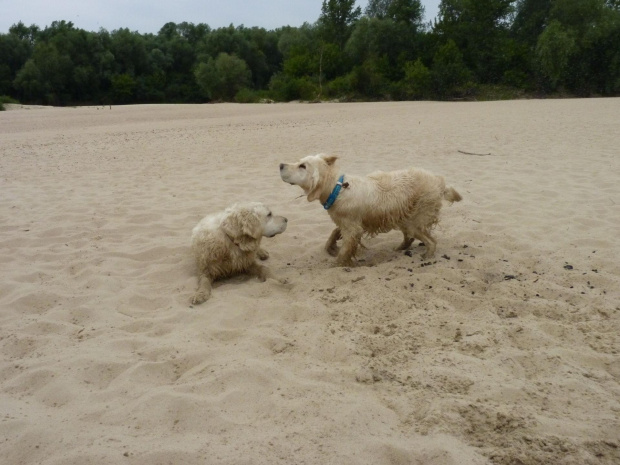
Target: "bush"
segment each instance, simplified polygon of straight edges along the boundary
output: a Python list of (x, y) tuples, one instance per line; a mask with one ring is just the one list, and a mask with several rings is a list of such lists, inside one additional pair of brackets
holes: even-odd
[(503, 76), (502, 83), (508, 86), (522, 89), (527, 90), (531, 90), (532, 88), (529, 75), (523, 71), (519, 70), (507, 70)]
[(333, 80), (327, 84), (327, 92), (329, 97), (347, 100), (349, 100), (353, 98), (355, 94), (352, 83), (352, 74), (346, 74), (348, 75), (338, 77)]
[(364, 61), (361, 66), (357, 66), (353, 68), (351, 81), (354, 88), (358, 93), (373, 99), (382, 98), (388, 98), (391, 90), (389, 81), (384, 75), (382, 70), (386, 68), (385, 57), (377, 59), (373, 57)]
[(483, 101), (513, 100), (524, 98), (527, 94), (523, 90), (512, 86), (500, 85), (481, 85), (476, 86), (476, 100)]
[(3, 104), (18, 104), (20, 103), (16, 100), (8, 96), (0, 96), (0, 111), (5, 111), (6, 109)]
[[(132, 101), (136, 87), (136, 83), (133, 77), (128, 74), (118, 74), (111, 77), (111, 89), (114, 102), (119, 104), (128, 103)], [(48, 96), (48, 101), (54, 97), (52, 96)]]
[(426, 99), (430, 98), (432, 90), (432, 77), (431, 72), (419, 59), (414, 62), (407, 62), (405, 65), (405, 76), (400, 84), (400, 89), (402, 93), (402, 97), (408, 99)]
[(273, 76), (269, 84), (270, 94), (273, 99), (277, 101), (291, 101), (296, 100), (315, 101), (319, 93), (318, 85), (316, 84), (308, 77), (293, 78), (282, 74), (278, 74)]
[(258, 91), (247, 88), (242, 88), (244, 89), (239, 90), (235, 96), (234, 101), (238, 103), (259, 103), (263, 101), (269, 100), (267, 91)]

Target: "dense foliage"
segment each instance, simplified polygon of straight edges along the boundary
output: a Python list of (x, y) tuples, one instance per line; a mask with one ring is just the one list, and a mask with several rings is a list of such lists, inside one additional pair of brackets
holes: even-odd
[(424, 23), (424, 10), (419, 0), (369, 0), (364, 12), (351, 0), (323, 0), (320, 16), (314, 24), (270, 30), (242, 26), (212, 29), (207, 24), (166, 23), (157, 34), (144, 34), (126, 29), (92, 32), (76, 28), (71, 22), (57, 21), (42, 29), (34, 25), (14, 24), (6, 34), (0, 34), (0, 94), (24, 102), (56, 105), (91, 104), (229, 101), (347, 99), (447, 99), (529, 94), (620, 95), (620, 0), (441, 0), (439, 16), (433, 23)]

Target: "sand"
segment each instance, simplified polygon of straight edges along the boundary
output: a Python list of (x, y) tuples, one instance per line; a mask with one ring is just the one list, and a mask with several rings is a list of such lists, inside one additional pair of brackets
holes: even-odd
[[(19, 106), (0, 114), (0, 452), (4, 464), (620, 464), (620, 98), (472, 103), (407, 102), (403, 103), (127, 106), (41, 109)], [(417, 242), (409, 255), (394, 250), (401, 238), (398, 231), (365, 240), (357, 267), (337, 268), (322, 248), (333, 226), (320, 204), (300, 197), (301, 190), (280, 181), (277, 164), (324, 151), (339, 156), (343, 174), (417, 166), (440, 174), (465, 197), (462, 202), (443, 208), (435, 260), (423, 262)], [(290, 285), (239, 277), (216, 283), (211, 300), (200, 306), (189, 305), (197, 280), (189, 243), (192, 228), (205, 215), (242, 200), (259, 200), (290, 220), (287, 232), (262, 243), (271, 255), (267, 265)]]

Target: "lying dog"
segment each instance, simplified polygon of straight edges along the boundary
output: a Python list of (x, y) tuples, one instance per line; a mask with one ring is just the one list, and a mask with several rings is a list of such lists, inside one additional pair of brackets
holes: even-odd
[(257, 277), (262, 281), (272, 277), (270, 270), (256, 262), (257, 257), (264, 261), (270, 255), (260, 245), (263, 236), (272, 237), (285, 231), (287, 224), (287, 218), (280, 216), (274, 216), (268, 208), (260, 203), (245, 203), (234, 205), (222, 212), (204, 217), (192, 231), (192, 249), (196, 259), (199, 272), (199, 281), (198, 288), (192, 300), (192, 304), (201, 304), (211, 296), (212, 283), (214, 280), (242, 273), (247, 273)]
[[(337, 157), (322, 154), (303, 158), (298, 163), (280, 164), (280, 173), (282, 180), (303, 189), (308, 201), (320, 200), (337, 226), (326, 243), (326, 251), (337, 258), (339, 266), (347, 266), (351, 264), (364, 233), (372, 236), (399, 228), (405, 237), (397, 250), (407, 250), (416, 238), (427, 246), (424, 258), (433, 257), (436, 247), (436, 241), (431, 234), (432, 228), (437, 224), (443, 199), (453, 202), (462, 200), (461, 195), (451, 187), (446, 188), (443, 178), (420, 169), (412, 169), (388, 172), (376, 172), (364, 177), (349, 175), (341, 175), (335, 164)], [(342, 238), (342, 248), (338, 250), (337, 241)]]

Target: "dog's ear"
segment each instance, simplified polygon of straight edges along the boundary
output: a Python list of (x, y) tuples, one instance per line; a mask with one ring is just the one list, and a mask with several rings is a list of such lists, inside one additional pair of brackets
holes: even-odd
[(247, 209), (241, 210), (234, 210), (230, 212), (226, 218), (222, 221), (221, 228), (236, 245), (242, 250), (248, 252), (257, 249), (258, 245), (262, 236), (262, 225), (257, 213)]
[(322, 189), (322, 186), (320, 182), (320, 173), (319, 169), (315, 167), (314, 171), (312, 173), (312, 184), (307, 194), (307, 199), (309, 203), (320, 198), (321, 193)]
[(321, 179), (321, 171), (329, 171), (336, 161), (338, 157), (329, 155), (321, 154), (320, 158), (326, 162), (328, 169), (320, 166), (315, 166), (312, 175), (312, 184), (309, 189), (307, 195), (307, 200), (310, 202), (319, 199), (322, 192), (323, 186)]
[(334, 164), (338, 158), (337, 156), (326, 155), (322, 155), (323, 160), (330, 166)]

